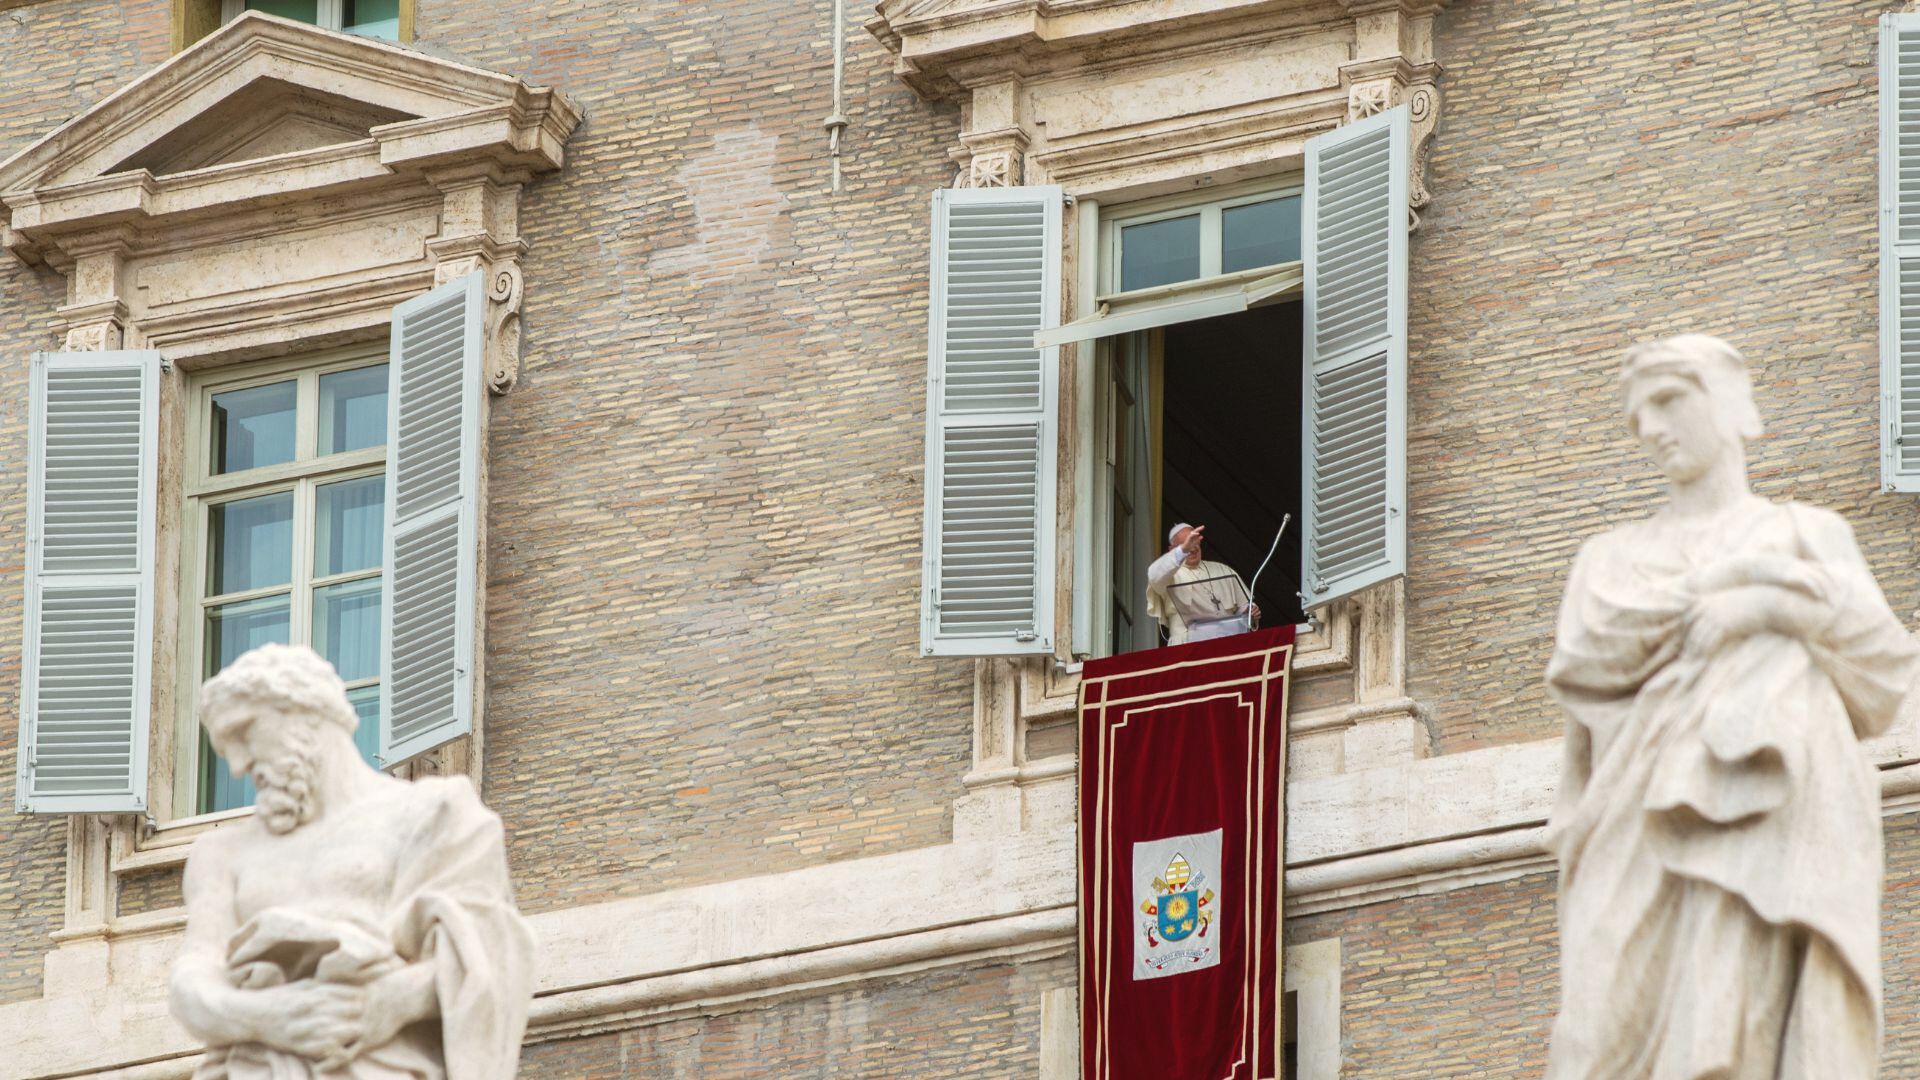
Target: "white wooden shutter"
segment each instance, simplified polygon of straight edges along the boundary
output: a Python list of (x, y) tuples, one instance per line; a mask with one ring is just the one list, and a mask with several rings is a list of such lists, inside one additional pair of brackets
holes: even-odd
[(1307, 143), (1303, 229), (1304, 281), (1303, 603), (1310, 610), (1405, 572), (1405, 508), (1409, 131), (1407, 110), (1403, 105), (1314, 138)]
[(144, 812), (151, 690), (155, 457), (160, 355), (149, 351), (36, 354), (31, 363), (27, 570), (17, 808), (34, 812)]
[(1896, 491), (1920, 491), (1920, 14), (1890, 13), (1881, 17), (1880, 100), (1880, 193), (1882, 465), (1883, 488)]
[(398, 306), (393, 313), (390, 363), (386, 567), (389, 584), (383, 631), (380, 763), (389, 767), (472, 731), (473, 722), (482, 431), (484, 289), (481, 274), (472, 274)]
[(927, 453), (923, 566), (922, 650), (925, 654), (987, 656), (1053, 651), (1052, 575), (1056, 469), (1057, 347), (1037, 348), (1032, 336), (1058, 323), (1062, 190), (1056, 186), (1025, 187), (939, 190), (933, 200)]

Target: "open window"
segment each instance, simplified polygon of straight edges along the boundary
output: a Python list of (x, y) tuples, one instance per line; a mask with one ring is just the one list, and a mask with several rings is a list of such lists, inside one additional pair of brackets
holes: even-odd
[(1077, 609), (1089, 632), (1076, 635), (1076, 652), (1098, 655), (1155, 647), (1163, 630), (1147, 612), (1146, 568), (1169, 547), (1169, 530), (1180, 522), (1206, 525), (1206, 559), (1230, 566), (1253, 590), (1263, 623), (1301, 620), (1317, 608), (1404, 572), (1407, 157), (1406, 110), (1397, 108), (1309, 141), (1304, 177), (1100, 211), (1094, 309), (1072, 323), (1037, 335), (1041, 344), (1081, 343), (1094, 354), (1093, 478), (1082, 526), (1090, 535), (1076, 587), (1092, 593)]
[[(1070, 342), (1094, 349), (1096, 377), (1079, 389), (1096, 407), (1080, 414), (1083, 468), (1076, 517), (1074, 653), (1095, 655), (1147, 647), (1159, 640), (1145, 603), (1145, 565), (1165, 550), (1167, 526), (1183, 521), (1207, 525), (1214, 559), (1231, 565), (1255, 589), (1263, 620), (1294, 619), (1405, 571), (1406, 255), (1410, 174), (1409, 109), (1401, 105), (1308, 140), (1301, 180), (1213, 193), (1206, 199), (1133, 205), (1096, 227), (1093, 203), (1080, 206), (1081, 242), (1101, 238), (1080, 261), (1100, 267), (1090, 312), (1058, 327), (1061, 188), (1042, 186), (941, 191), (933, 204), (922, 648), (926, 655), (1002, 656), (1052, 653), (1057, 347)], [(1255, 582), (1281, 521), (1298, 521)]]
[[(1260, 185), (1195, 204), (1191, 199), (1132, 208), (1102, 224), (1102, 291), (1089, 327), (1115, 317), (1160, 324), (1108, 338), (1097, 360), (1107, 391), (1096, 505), (1113, 522), (1108, 551), (1112, 568), (1104, 625), (1096, 615), (1096, 639), (1109, 654), (1155, 647), (1164, 641), (1164, 627), (1147, 612), (1146, 567), (1166, 549), (1169, 529), (1180, 522), (1205, 525), (1207, 559), (1230, 566), (1254, 589), (1263, 620), (1298, 621), (1298, 533), (1283, 537), (1267, 572), (1254, 578), (1285, 518), (1298, 522), (1298, 407), (1301, 187), (1297, 182)], [(1239, 587), (1214, 591), (1232, 601)]]

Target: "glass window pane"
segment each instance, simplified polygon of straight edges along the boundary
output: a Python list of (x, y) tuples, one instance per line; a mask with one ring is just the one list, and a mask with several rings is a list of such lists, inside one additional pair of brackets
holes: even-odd
[(399, 0), (343, 0), (343, 26), (346, 32), (398, 41)]
[(321, 577), (380, 566), (383, 556), (384, 526), (384, 476), (372, 476), (322, 485), (316, 489), (314, 575)]
[(246, 6), (248, 10), (255, 10), (308, 23), (318, 23), (318, 0), (247, 0)]
[[(208, 676), (214, 675), (251, 648), (270, 643), (288, 643), (290, 627), (290, 598), (284, 594), (216, 606), (208, 611), (204, 672)], [(212, 750), (202, 729), (202, 745), (201, 812), (212, 812), (253, 804), (255, 789), (250, 778), (234, 778), (224, 760)]]
[(348, 691), (348, 699), (358, 717), (358, 725), (354, 733), (354, 740), (364, 760), (377, 767), (376, 757), (379, 743), (379, 718), (380, 688), (377, 684)]
[(208, 611), (205, 668), (204, 674), (210, 678), (248, 650), (269, 643), (288, 643), (290, 626), (290, 598), (286, 593), (215, 606)]
[(319, 378), (319, 453), (330, 454), (384, 445), (387, 441), (388, 411), (388, 365), (380, 365), (330, 373)]
[(204, 730), (201, 735), (203, 768), (201, 783), (201, 813), (209, 813), (252, 805), (256, 798), (256, 787), (249, 776), (233, 777), (226, 760), (213, 751)]
[(208, 588), (209, 596), (287, 584), (291, 579), (293, 493), (283, 492), (210, 506)]
[(1121, 231), (1121, 291), (1127, 291), (1194, 279), (1199, 276), (1200, 258), (1199, 246), (1200, 217), (1198, 214), (1123, 227)]
[(221, 474), (293, 461), (295, 454), (296, 382), (288, 381), (216, 394), (212, 398), (212, 473)]
[(314, 591), (312, 646), (325, 658), (332, 663), (343, 680), (351, 681), (378, 676), (380, 661), (382, 579), (375, 577), (322, 587)]
[(1289, 197), (1226, 208), (1222, 212), (1222, 273), (1301, 260), (1300, 196)]

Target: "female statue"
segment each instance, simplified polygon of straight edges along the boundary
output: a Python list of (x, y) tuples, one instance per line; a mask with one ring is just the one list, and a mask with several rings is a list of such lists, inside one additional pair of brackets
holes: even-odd
[(1561, 1010), (1554, 1026), (1548, 1076), (1554, 1080), (1865, 1080), (1876, 1072), (1880, 1037), (1879, 906), (1882, 866), (1879, 782), (1857, 741), (1888, 726), (1917, 670), (1915, 642), (1889, 609), (1842, 518), (1817, 507), (1758, 499), (1748, 487), (1744, 444), (1762, 431), (1744, 361), (1730, 345), (1709, 336), (1688, 335), (1637, 346), (1626, 357), (1621, 379), (1629, 428), (1669, 482), (1669, 501), (1653, 516), (1592, 537), (1580, 550), (1568, 582), (1547, 682), (1568, 715), (1565, 770), (1548, 840), (1560, 861)]

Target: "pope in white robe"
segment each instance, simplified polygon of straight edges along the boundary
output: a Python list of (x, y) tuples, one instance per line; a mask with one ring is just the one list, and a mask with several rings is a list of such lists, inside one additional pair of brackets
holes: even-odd
[(1258, 607), (1252, 604), (1247, 586), (1230, 566), (1201, 557), (1204, 527), (1180, 523), (1169, 530), (1170, 549), (1148, 567), (1147, 582), (1147, 611), (1167, 632), (1169, 645), (1209, 640), (1249, 631), (1258, 616)]

